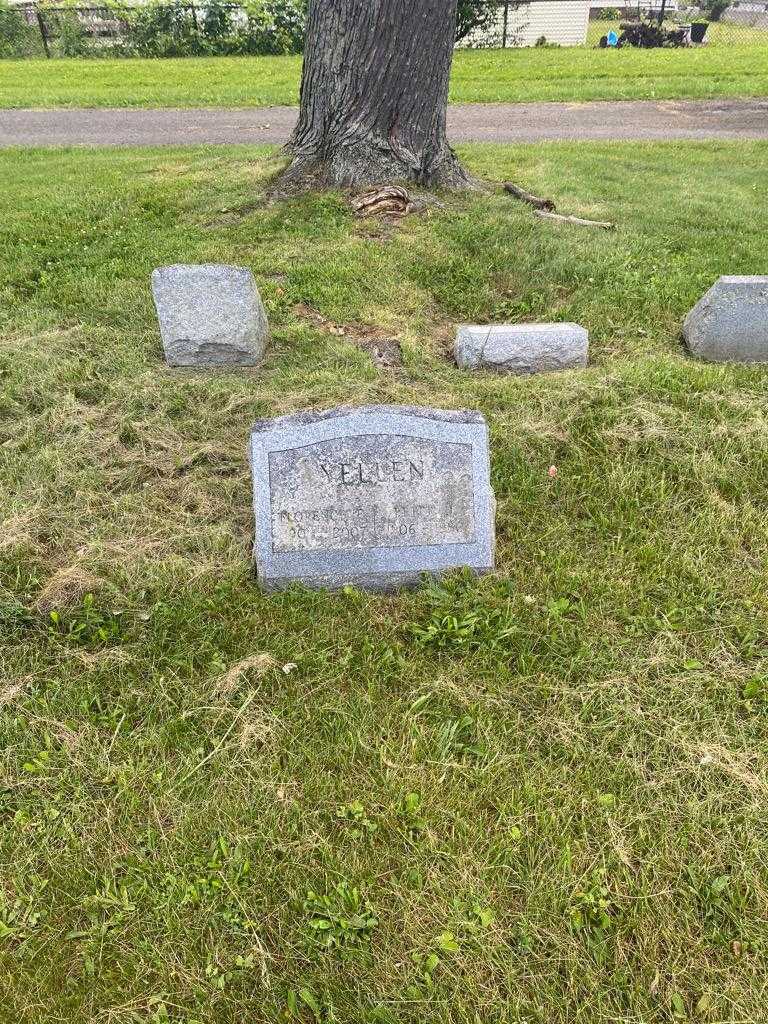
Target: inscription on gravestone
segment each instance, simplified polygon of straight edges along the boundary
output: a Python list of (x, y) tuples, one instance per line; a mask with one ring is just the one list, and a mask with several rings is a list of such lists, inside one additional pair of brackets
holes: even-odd
[(482, 572), (492, 568), (494, 547), (493, 496), (490, 488), (487, 428), (480, 414), (383, 405), (285, 417), (255, 424), (251, 440), (256, 534), (255, 557), (258, 576), (266, 588), (278, 588), (298, 579), (310, 586), (335, 587), (352, 584), (376, 589), (391, 589), (416, 581), (423, 572), (439, 572), (465, 565)]
[(278, 551), (386, 547), (420, 544), (469, 543), (474, 539), (471, 446), (432, 441), (401, 435), (373, 435), (329, 440), (307, 447), (269, 454), (273, 550)]

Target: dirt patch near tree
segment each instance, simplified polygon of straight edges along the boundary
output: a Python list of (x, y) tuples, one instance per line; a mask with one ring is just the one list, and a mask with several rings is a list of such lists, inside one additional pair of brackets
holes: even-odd
[(336, 324), (311, 307), (302, 302), (293, 307), (294, 313), (302, 319), (308, 321), (315, 327), (328, 333), (344, 338), (368, 354), (375, 366), (381, 369), (389, 369), (402, 366), (403, 360), (400, 342), (379, 328), (357, 324)]

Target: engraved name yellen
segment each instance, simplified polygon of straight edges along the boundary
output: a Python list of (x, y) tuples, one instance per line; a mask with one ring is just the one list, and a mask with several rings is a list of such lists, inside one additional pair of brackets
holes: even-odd
[(390, 481), (400, 483), (423, 481), (425, 470), (423, 461), (418, 463), (394, 460), (378, 461), (371, 463), (319, 463), (320, 468), (330, 483), (339, 483), (346, 486), (368, 485)]

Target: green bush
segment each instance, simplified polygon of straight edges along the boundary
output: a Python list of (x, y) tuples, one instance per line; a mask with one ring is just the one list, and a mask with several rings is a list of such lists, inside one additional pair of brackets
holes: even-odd
[(212, 2), (205, 9), (202, 24), (203, 37), (208, 40), (222, 40), (227, 38), (232, 34), (233, 26), (231, 9), (219, 2)]
[(719, 21), (722, 15), (728, 8), (731, 4), (731, 0), (705, 0), (702, 6), (702, 12), (709, 20), (714, 22)]
[(131, 13), (126, 32), (118, 48), (122, 54), (152, 57), (172, 57), (197, 55), (278, 54), (299, 53), (303, 48), (306, 17), (306, 0), (266, 0), (234, 9), (221, 0), (214, 0), (196, 11), (184, 3), (163, 3), (150, 5)]
[(58, 51), (65, 57), (77, 57), (90, 55), (93, 48), (92, 41), (76, 12), (56, 13), (54, 27)]
[(456, 40), (460, 41), (465, 38), (473, 31), (489, 27), (495, 19), (498, 13), (497, 9), (485, 0), (459, 0), (457, 12)]
[(37, 26), (29, 24), (22, 13), (10, 7), (6, 0), (0, 0), (0, 58), (11, 58), (38, 57), (42, 55), (42, 40)]
[(234, 48), (229, 52), (257, 55), (277, 55), (303, 52), (306, 22), (306, 0), (262, 0), (247, 7), (248, 23), (237, 34)]
[[(122, 28), (119, 39), (106, 41), (95, 38), (74, 11), (42, 11), (48, 29), (52, 54), (66, 57), (91, 56), (131, 56), (156, 58), (213, 55), (255, 55), (300, 53), (303, 49), (306, 19), (306, 0), (255, 0), (240, 7), (231, 5), (224, 0), (212, 0), (195, 8), (181, 0), (174, 2), (158, 2), (139, 7), (125, 8), (115, 4), (115, 16), (121, 20)], [(7, 0), (0, 0), (0, 57), (42, 56), (42, 43), (37, 25), (29, 25), (21, 14), (8, 6)]]
[(204, 37), (197, 27), (192, 8), (180, 3), (168, 4), (153, 4), (131, 11), (127, 21), (127, 28), (118, 49), (126, 54), (144, 57), (173, 57), (197, 55), (205, 52)]

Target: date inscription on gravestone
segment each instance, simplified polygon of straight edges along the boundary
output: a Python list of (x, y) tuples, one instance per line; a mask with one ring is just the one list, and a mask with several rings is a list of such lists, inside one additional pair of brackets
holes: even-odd
[(384, 405), (286, 417), (254, 425), (250, 455), (254, 478), (254, 501), (256, 525), (255, 556), (258, 576), (266, 587), (276, 588), (298, 579), (311, 586), (332, 587), (355, 584), (373, 589), (390, 589), (415, 581), (423, 572), (438, 572), (465, 565), (484, 572), (493, 566), (493, 498), (490, 488), (486, 422), (477, 414)]

